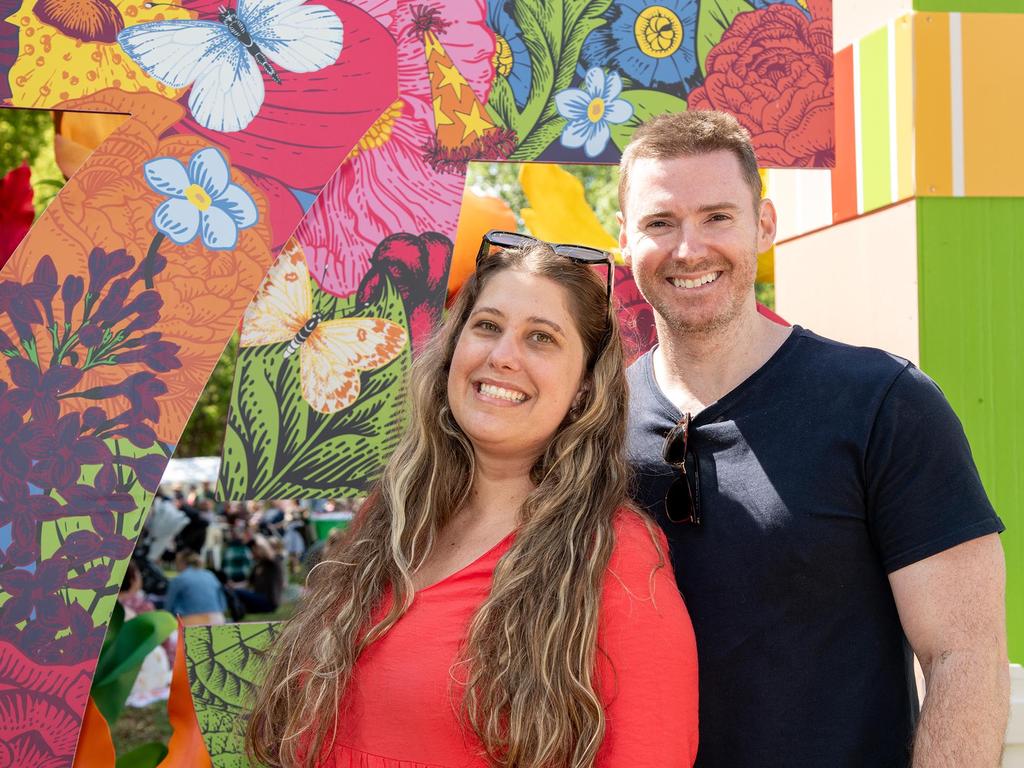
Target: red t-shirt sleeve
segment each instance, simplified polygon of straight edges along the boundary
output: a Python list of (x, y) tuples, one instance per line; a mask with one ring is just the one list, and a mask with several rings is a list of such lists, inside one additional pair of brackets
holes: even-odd
[(616, 542), (603, 589), (598, 639), (598, 683), (607, 718), (606, 734), (596, 762), (596, 768), (689, 768), (695, 760), (698, 741), (697, 655), (692, 625), (676, 585), (664, 534), (657, 528), (654, 541), (647, 527), (636, 513), (621, 512), (616, 522)]

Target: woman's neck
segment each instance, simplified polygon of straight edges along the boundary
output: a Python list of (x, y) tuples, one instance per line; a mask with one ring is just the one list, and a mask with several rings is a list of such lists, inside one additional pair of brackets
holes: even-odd
[(510, 531), (519, 525), (521, 505), (535, 486), (529, 476), (533, 462), (497, 460), (478, 455), (476, 459), (474, 477), (468, 498), (457, 516), (465, 519), (465, 523), (475, 527), (499, 527)]

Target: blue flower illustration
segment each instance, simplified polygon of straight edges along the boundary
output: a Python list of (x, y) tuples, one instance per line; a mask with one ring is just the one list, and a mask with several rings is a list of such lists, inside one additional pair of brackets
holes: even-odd
[(680, 95), (688, 93), (703, 82), (696, 51), (696, 28), (700, 0), (618, 0), (605, 14), (608, 23), (593, 31), (586, 39), (581, 54), (581, 61), (588, 67), (601, 65), (615, 69), (642, 87), (670, 90)]
[(811, 15), (806, 5), (806, 0), (750, 0), (752, 6), (755, 10), (762, 9), (774, 4), (787, 5), (794, 7), (802, 12), (810, 19)]
[(621, 77), (615, 72), (611, 72), (606, 76), (602, 68), (592, 68), (586, 74), (583, 89), (571, 88), (558, 92), (555, 97), (556, 106), (560, 115), (568, 121), (561, 135), (561, 146), (572, 149), (582, 147), (588, 157), (595, 157), (603, 151), (610, 138), (609, 124), (621, 124), (633, 115), (633, 105), (619, 97), (622, 89)]
[(521, 110), (528, 100), (532, 84), (532, 61), (521, 30), (509, 11), (510, 0), (489, 0), (487, 15), (487, 23), (495, 34), (496, 40), (496, 48), (493, 60), (496, 75), (507, 78), (517, 105)]
[(231, 183), (230, 168), (219, 150), (210, 146), (197, 152), (190, 159), (187, 168), (175, 158), (159, 157), (144, 164), (144, 177), (153, 190), (169, 197), (155, 211), (153, 221), (157, 230), (178, 245), (188, 244), (200, 233), (205, 247), (212, 250), (227, 250), (235, 247), (239, 230), (253, 226), (258, 220), (257, 208), (251, 196), (237, 184)]

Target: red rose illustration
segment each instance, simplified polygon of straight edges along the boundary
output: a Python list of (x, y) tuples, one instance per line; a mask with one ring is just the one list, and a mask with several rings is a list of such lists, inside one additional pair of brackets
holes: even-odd
[(834, 165), (833, 64), (831, 25), (831, 3), (827, 0), (809, 0), (810, 17), (791, 5), (774, 4), (760, 10), (739, 14), (707, 57), (705, 82), (688, 97), (688, 109), (713, 109), (731, 112), (750, 131), (759, 162), (765, 166), (801, 167)]
[(41, 665), (25, 656), (15, 645), (0, 641), (0, 768), (36, 766), (68, 766), (75, 751), (83, 712), (86, 705), (95, 658), (73, 665)]

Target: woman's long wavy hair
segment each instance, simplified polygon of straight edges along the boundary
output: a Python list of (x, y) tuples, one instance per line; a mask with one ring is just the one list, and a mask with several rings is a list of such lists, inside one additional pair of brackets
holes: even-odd
[(592, 765), (605, 732), (604, 712), (595, 681), (598, 616), (603, 579), (614, 543), (613, 520), (616, 510), (628, 504), (624, 450), (627, 391), (618, 326), (608, 308), (604, 282), (594, 269), (571, 262), (541, 243), (521, 250), (500, 251), (483, 259), (460, 293), (441, 328), (416, 361), (410, 379), (410, 425), (345, 539), (311, 573), (304, 603), (278, 636), (248, 724), (247, 747), (251, 757), (271, 766), (312, 766), (338, 733), (337, 712), (361, 652), (388, 632), (414, 601), (413, 573), (427, 560), (442, 530), (467, 499), (474, 476), (474, 454), (469, 441), (453, 418), (447, 402), (447, 378), (456, 344), (481, 291), (493, 276), (508, 268), (543, 276), (564, 287), (588, 360), (581, 396), (531, 471), (535, 486), (524, 502), (514, 543), (495, 568), (491, 593), (472, 618), (453, 695), (463, 686), (460, 718), (477, 734), (490, 765), (519, 768), (585, 768)]

